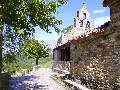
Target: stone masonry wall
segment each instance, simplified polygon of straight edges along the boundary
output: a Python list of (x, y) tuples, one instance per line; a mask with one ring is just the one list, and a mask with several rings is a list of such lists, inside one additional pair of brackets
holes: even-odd
[(86, 78), (87, 79), (92, 80), (90, 79), (97, 81), (103, 81), (113, 83), (120, 83), (120, 33), (111, 30), (107, 30), (107, 31), (100, 35), (98, 36), (100, 37), (86, 39), (86, 41), (84, 42), (73, 44), (70, 46), (72, 47), (71, 52), (71, 61), (72, 59), (71, 68), (71, 72), (73, 77), (78, 79), (82, 77)]
[(61, 61), (61, 54), (60, 49), (56, 49), (58, 50), (54, 50), (53, 53), (54, 54), (53, 57), (54, 57), (53, 64), (53, 68), (58, 68), (58, 69), (70, 71), (70, 61)]
[(56, 68), (63, 70), (70, 71), (70, 61), (53, 61), (53, 67)]

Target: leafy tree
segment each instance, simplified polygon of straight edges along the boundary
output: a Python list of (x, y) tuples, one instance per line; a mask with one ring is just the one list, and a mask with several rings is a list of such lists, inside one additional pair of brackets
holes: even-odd
[[(55, 31), (59, 32), (59, 28), (57, 28), (57, 25), (61, 24), (61, 20), (59, 20), (53, 15), (57, 12), (57, 8), (64, 4), (67, 0), (54, 0), (49, 1), (43, 0), (1, 0), (0, 3), (0, 73), (2, 70), (2, 47), (4, 43), (3, 38), (3, 34), (4, 29), (5, 29), (12, 34), (10, 34), (11, 37), (15, 37), (14, 36), (13, 32), (14, 33), (16, 34), (17, 33), (19, 37), (22, 36), (31, 35), (34, 31), (34, 27), (39, 26), (39, 27), (47, 32), (49, 31), (48, 27), (52, 27), (56, 30)], [(5, 27), (9, 27), (8, 29)], [(18, 41), (20, 40), (18, 39), (17, 39)], [(11, 44), (12, 45), (15, 43)]]
[(10, 54), (5, 54), (3, 58), (3, 65), (4, 65), (3, 69), (5, 72), (12, 73), (14, 72), (15, 73), (16, 68), (17, 70), (17, 64), (14, 64), (17, 62), (16, 57), (14, 54), (15, 53), (8, 53)]
[(45, 44), (42, 40), (40, 43), (36, 40), (34, 38), (30, 38), (32, 39), (27, 40), (24, 45), (24, 54), (30, 58), (32, 58), (36, 60), (36, 65), (38, 65), (38, 60), (43, 57), (44, 58), (49, 56), (50, 50), (47, 46), (47, 44)]
[(60, 32), (65, 33), (71, 32), (71, 31), (74, 26), (72, 25), (69, 26), (65, 28)]
[(11, 30), (8, 28), (10, 27), (5, 25), (5, 29), (3, 31), (3, 43), (2, 47), (4, 56), (7, 54), (15, 53), (13, 54), (17, 55), (20, 51), (21, 47), (23, 43), (27, 38), (27, 36), (23, 36), (18, 33), (17, 34), (15, 30)]

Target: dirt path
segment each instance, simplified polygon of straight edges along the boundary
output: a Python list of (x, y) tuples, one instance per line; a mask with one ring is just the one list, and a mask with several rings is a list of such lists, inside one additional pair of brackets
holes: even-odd
[(67, 90), (64, 88), (65, 87), (61, 85), (55, 81), (51, 78), (50, 77), (52, 73), (51, 69), (45, 68), (41, 68), (37, 71), (32, 72), (29, 74), (24, 76), (18, 77), (12, 77), (10, 81), (10, 86), (9, 90)]

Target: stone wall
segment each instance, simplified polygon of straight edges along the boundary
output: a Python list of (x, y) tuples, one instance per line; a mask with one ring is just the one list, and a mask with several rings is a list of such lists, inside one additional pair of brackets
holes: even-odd
[[(71, 46), (68, 45), (66, 46), (60, 48), (60, 47), (53, 50), (53, 68), (58, 68), (58, 69), (70, 71), (70, 65), (71, 61), (67, 60), (66, 61), (66, 57), (65, 60), (61, 60), (61, 50)], [(66, 52), (67, 52), (67, 51), (66, 50)]]
[(87, 79), (92, 80), (90, 79), (97, 81), (103, 81), (113, 83), (120, 83), (120, 33), (115, 31), (111, 30), (108, 29), (107, 31), (101, 34), (97, 35), (97, 37), (93, 36), (95, 37), (86, 38), (84, 42), (79, 43), (75, 43), (70, 46), (72, 46), (71, 53), (71, 59), (72, 61), (71, 66), (71, 72), (73, 77), (76, 78), (83, 77)]
[(53, 61), (53, 68), (57, 68), (63, 70), (70, 71), (70, 61)]
[[(65, 69), (68, 66), (71, 73), (75, 80), (82, 78), (84, 78), (88, 80), (93, 80), (97, 82), (98, 81), (107, 83), (112, 84), (119, 84), (120, 86), (120, 1), (118, 0), (104, 0), (104, 3), (110, 7), (110, 17), (111, 21), (109, 26), (108, 23), (100, 27), (100, 32), (98, 29), (97, 33), (92, 31), (92, 33), (89, 33), (89, 35), (77, 38), (74, 39), (67, 43), (65, 43), (70, 45), (70, 57), (71, 61), (69, 62), (54, 60), (55, 67), (56, 66), (61, 69)], [(102, 89), (92, 89), (95, 90), (104, 90), (104, 88)], [(113, 90), (111, 89), (105, 89), (108, 90)], [(120, 90), (120, 89), (113, 89), (116, 90)]]
[(120, 24), (119, 25), (117, 24), (120, 23), (120, 22), (120, 17), (119, 19), (120, 15), (120, 1), (118, 0), (113, 0), (115, 1), (111, 1), (110, 4), (110, 15), (111, 17), (110, 18), (112, 22), (111, 21), (112, 25), (116, 25), (115, 26), (117, 25), (118, 26), (120, 26)]

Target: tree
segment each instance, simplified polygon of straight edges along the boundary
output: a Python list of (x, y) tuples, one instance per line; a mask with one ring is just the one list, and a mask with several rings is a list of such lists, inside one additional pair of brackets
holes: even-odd
[[(3, 32), (6, 26), (8, 26), (11, 33), (13, 33), (12, 30), (16, 31), (14, 33), (20, 34), (17, 36), (24, 36), (31, 35), (34, 31), (35, 30), (34, 27), (39, 26), (39, 27), (47, 32), (49, 31), (48, 27), (52, 27), (56, 30), (55, 31), (59, 32), (59, 28), (57, 28), (57, 25), (61, 24), (61, 20), (59, 20), (53, 15), (57, 12), (57, 8), (64, 4), (68, 0), (58, 0), (52, 1), (54, 0), (49, 1), (43, 0), (1, 0), (0, 3), (0, 74), (2, 70), (2, 47), (4, 43), (3, 42)], [(13, 37), (13, 34), (10, 36)]]
[(3, 71), (8, 73), (11, 74), (18, 72), (21, 72), (23, 70), (21, 69), (26, 69), (30, 70), (31, 69), (33, 60), (32, 59), (28, 59), (22, 52), (22, 56), (21, 54), (19, 55), (15, 55), (15, 54), (11, 52), (12, 53), (5, 54), (3, 57), (3, 62), (4, 68), (3, 66)]
[(36, 60), (36, 65), (38, 65), (38, 60), (43, 57), (44, 58), (49, 56), (50, 50), (47, 46), (47, 44), (45, 44), (42, 40), (40, 43), (36, 40), (34, 39), (36, 38), (30, 38), (32, 39), (28, 39), (24, 44), (24, 49), (23, 47), (24, 50), (23, 51), (26, 56), (28, 56), (28, 58), (32, 58)]
[(65, 28), (60, 32), (65, 33), (71, 32), (71, 31), (74, 26), (72, 25), (69, 26)]

